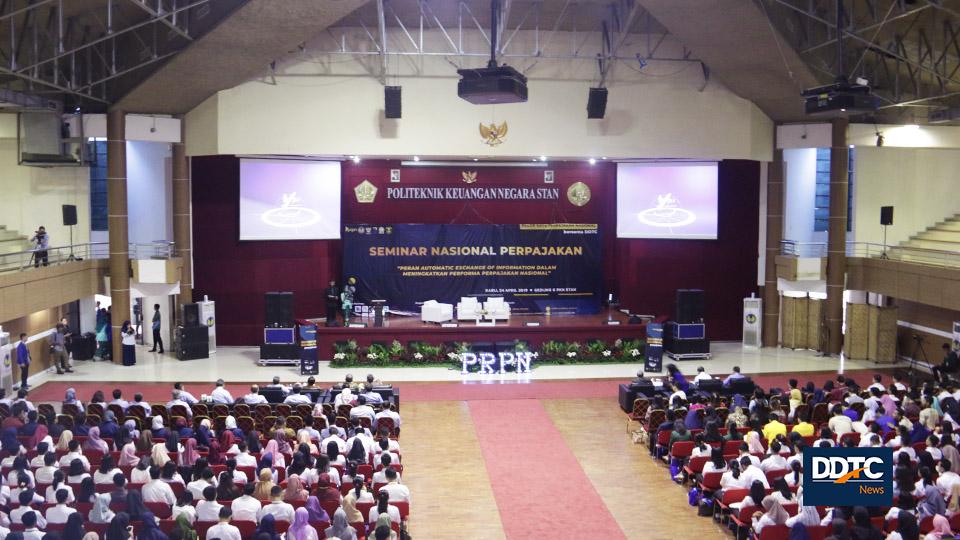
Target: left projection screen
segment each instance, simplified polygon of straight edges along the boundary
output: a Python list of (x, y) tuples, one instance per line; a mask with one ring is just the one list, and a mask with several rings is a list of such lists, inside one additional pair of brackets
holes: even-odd
[(240, 198), (239, 205), (241, 241), (271, 240), (315, 240), (340, 238), (341, 176), (340, 162), (257, 159), (240, 159)]

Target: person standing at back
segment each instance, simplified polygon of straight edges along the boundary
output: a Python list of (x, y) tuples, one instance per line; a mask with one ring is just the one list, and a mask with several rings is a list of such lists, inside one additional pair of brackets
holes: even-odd
[(40, 226), (31, 239), (36, 245), (34, 256), (34, 268), (41, 266), (41, 260), (43, 266), (48, 266), (48, 259), (49, 237), (44, 226)]
[[(160, 304), (154, 304), (154, 312), (152, 320), (153, 342), (153, 347), (149, 352), (158, 352), (163, 355), (164, 349), (161, 334), (161, 325)], [(157, 350), (159, 346), (159, 352)]]
[(58, 323), (54, 332), (49, 339), (51, 354), (53, 362), (57, 370), (57, 374), (61, 374), (73, 371), (68, 363), (65, 338), (65, 328), (63, 324)]
[(22, 332), (19, 336), (19, 343), (17, 346), (17, 361), (21, 374), (21, 385), (20, 387), (25, 389), (29, 387), (27, 383), (29, 368), (31, 361), (30, 351), (26, 345), (27, 334)]

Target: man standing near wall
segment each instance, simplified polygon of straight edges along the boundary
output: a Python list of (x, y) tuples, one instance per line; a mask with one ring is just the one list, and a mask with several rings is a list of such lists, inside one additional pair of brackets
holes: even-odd
[(17, 362), (21, 372), (21, 384), (20, 388), (24, 389), (28, 388), (27, 380), (31, 359), (29, 350), (26, 344), (27, 334), (25, 333), (20, 333), (19, 338), (19, 343), (17, 346)]
[(57, 374), (62, 374), (65, 372), (73, 372), (68, 362), (65, 339), (65, 328), (63, 324), (58, 323), (55, 331), (50, 337), (50, 347), (53, 362), (57, 369)]
[(157, 349), (159, 346), (159, 353), (162, 354), (164, 353), (163, 343), (161, 335), (161, 325), (160, 304), (154, 304), (154, 314), (152, 319), (153, 341), (153, 347), (149, 352), (158, 352)]

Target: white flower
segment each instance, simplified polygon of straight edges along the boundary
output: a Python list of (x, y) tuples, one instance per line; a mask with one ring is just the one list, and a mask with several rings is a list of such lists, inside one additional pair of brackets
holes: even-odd
[(618, 348), (622, 346), (622, 339), (618, 339), (620, 338), (616, 339), (614, 345)]
[(448, 358), (455, 360), (459, 358), (458, 354), (454, 352), (451, 352), (447, 354)]
[(414, 359), (418, 360), (422, 360), (424, 358), (422, 354), (418, 352), (413, 355)]
[(368, 359), (373, 360), (377, 359), (378, 357), (379, 356), (375, 353), (368, 353), (367, 356)]
[(537, 358), (539, 357), (539, 353), (537, 352), (535, 352), (531, 354), (532, 358)]
[(630, 353), (633, 357), (636, 357), (640, 355), (640, 351), (637, 349), (635, 348), (631, 350)]
[(602, 350), (602, 355), (605, 357), (610, 357), (612, 353), (610, 350), (604, 350), (603, 352)]
[(567, 357), (572, 358), (573, 358), (576, 356), (576, 352), (574, 351), (571, 351), (567, 352)]
[(334, 354), (334, 359), (337, 360), (342, 360), (346, 358), (346, 355), (343, 353), (338, 353)]

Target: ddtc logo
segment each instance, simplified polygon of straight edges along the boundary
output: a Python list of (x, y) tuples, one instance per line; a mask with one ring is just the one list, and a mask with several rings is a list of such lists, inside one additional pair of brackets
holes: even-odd
[(892, 448), (809, 448), (804, 451), (803, 476), (804, 500), (807, 505), (842, 506), (889, 506), (892, 502), (892, 473), (893, 467)]

